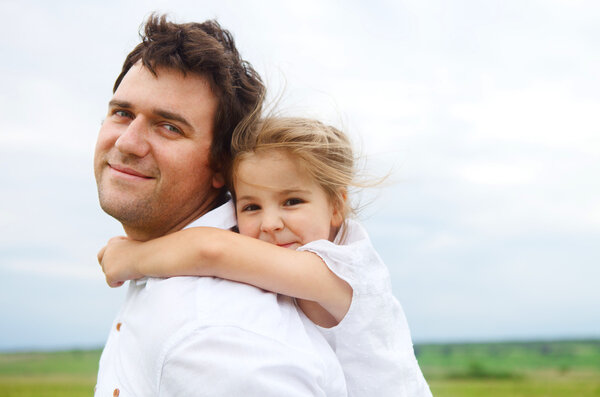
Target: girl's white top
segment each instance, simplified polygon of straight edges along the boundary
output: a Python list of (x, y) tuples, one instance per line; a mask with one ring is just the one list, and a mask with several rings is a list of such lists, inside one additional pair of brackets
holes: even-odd
[(346, 235), (343, 242), (339, 241), (341, 233), (337, 236), (335, 241), (319, 240), (302, 246), (298, 250), (313, 252), (320, 256), (329, 268), (339, 277), (349, 283), (353, 290), (352, 302), (348, 312), (344, 318), (337, 326), (328, 329), (319, 327), (321, 332), (334, 350), (342, 366), (346, 379), (349, 396), (406, 397), (420, 397), (431, 396), (430, 390), (418, 365), (414, 352), (408, 325), (400, 304), (392, 294), (390, 276), (387, 268), (373, 247), (365, 230), (358, 222), (349, 219), (345, 221)]

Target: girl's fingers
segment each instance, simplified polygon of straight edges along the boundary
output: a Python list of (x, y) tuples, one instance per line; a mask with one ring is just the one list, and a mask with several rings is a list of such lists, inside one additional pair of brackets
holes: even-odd
[(123, 281), (113, 282), (108, 282), (108, 279), (107, 282), (109, 286), (109, 287), (114, 288), (122, 286), (124, 283)]
[(97, 255), (98, 262), (102, 267), (102, 260), (104, 255), (105, 249), (106, 251), (106, 246), (103, 246), (105, 247), (101, 248)]

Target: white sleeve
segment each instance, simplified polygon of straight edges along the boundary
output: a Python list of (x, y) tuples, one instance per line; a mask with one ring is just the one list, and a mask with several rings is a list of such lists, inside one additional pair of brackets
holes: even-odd
[(330, 381), (319, 359), (261, 335), (236, 327), (220, 327), (200, 328), (180, 339), (166, 354), (160, 378), (159, 396), (164, 397), (189, 396), (244, 396), (253, 397), (286, 396), (293, 397), (330, 395), (330, 390), (344, 390), (343, 394), (335, 394), (345, 396), (345, 386), (331, 389)]
[(330, 270), (349, 283), (353, 290), (351, 305), (346, 315), (337, 326), (328, 329), (320, 328), (320, 330), (335, 351), (346, 375), (348, 391), (352, 396), (386, 396), (431, 397), (431, 392), (422, 374), (415, 356), (409, 329), (402, 307), (392, 293), (389, 271), (373, 247), (364, 229), (355, 222), (348, 220), (348, 245), (338, 245), (326, 240), (320, 240), (309, 243), (299, 249), (313, 252), (321, 257)]

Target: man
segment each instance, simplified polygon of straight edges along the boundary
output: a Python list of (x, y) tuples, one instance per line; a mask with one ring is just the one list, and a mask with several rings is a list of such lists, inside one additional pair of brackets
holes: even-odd
[[(146, 23), (143, 40), (128, 56), (115, 85), (107, 116), (101, 127), (96, 147), (94, 164), (101, 208), (121, 222), (128, 237), (139, 240), (148, 240), (191, 226), (210, 226), (230, 229), (235, 226), (234, 209), (224, 190), (224, 176), (229, 163), (231, 134), (236, 125), (260, 106), (264, 90), (261, 80), (251, 66), (240, 58), (230, 34), (215, 22), (176, 24), (167, 21), (165, 17), (151, 16)], [(126, 300), (115, 320), (101, 359), (96, 390), (96, 396), (338, 396), (347, 395), (341, 367), (330, 348), (309, 320), (299, 313), (291, 300), (247, 285), (214, 278), (175, 277), (168, 279), (144, 279), (130, 283)]]

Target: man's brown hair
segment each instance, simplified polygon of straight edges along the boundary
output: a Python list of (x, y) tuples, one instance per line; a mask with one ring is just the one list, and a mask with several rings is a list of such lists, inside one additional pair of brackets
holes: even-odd
[(158, 68), (166, 68), (180, 71), (185, 75), (189, 73), (197, 74), (207, 79), (213, 92), (218, 99), (218, 105), (214, 121), (214, 132), (211, 147), (210, 165), (216, 171), (222, 171), (226, 176), (231, 160), (231, 137), (234, 129), (244, 118), (260, 109), (265, 91), (264, 85), (260, 77), (250, 64), (241, 58), (230, 32), (224, 29), (214, 20), (209, 20), (202, 23), (187, 23), (179, 24), (167, 21), (166, 15), (152, 14), (147, 20), (140, 35), (142, 41), (128, 55), (114, 85), (113, 92), (117, 89), (125, 75), (133, 65), (140, 61), (156, 77)]

